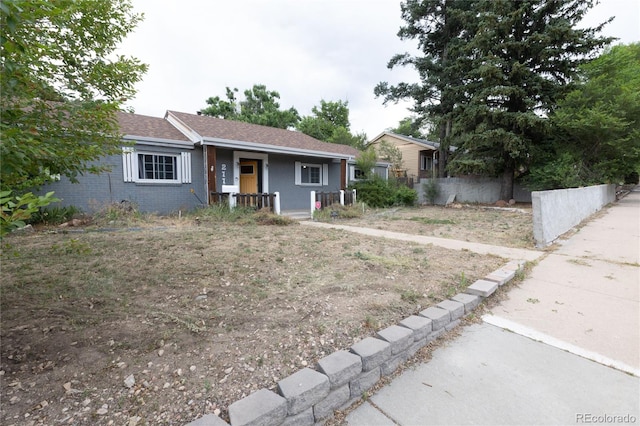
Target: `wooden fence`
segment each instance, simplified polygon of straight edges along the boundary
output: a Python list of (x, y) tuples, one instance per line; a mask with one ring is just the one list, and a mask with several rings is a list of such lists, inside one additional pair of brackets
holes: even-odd
[[(354, 197), (354, 191), (348, 191), (344, 191), (324, 192), (315, 192), (315, 206), (319, 201), (321, 208), (325, 208), (334, 204), (340, 205), (344, 201), (344, 205), (349, 206), (355, 204)], [(344, 197), (344, 200), (341, 199)]]

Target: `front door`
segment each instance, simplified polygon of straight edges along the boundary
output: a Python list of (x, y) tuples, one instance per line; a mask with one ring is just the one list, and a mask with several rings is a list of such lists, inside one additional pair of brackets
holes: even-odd
[(247, 193), (254, 194), (258, 193), (258, 160), (240, 160), (240, 187), (239, 189), (240, 193), (246, 194)]

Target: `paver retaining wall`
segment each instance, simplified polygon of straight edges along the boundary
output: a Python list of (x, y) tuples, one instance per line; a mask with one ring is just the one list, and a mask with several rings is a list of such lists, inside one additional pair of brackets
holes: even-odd
[[(472, 284), (465, 291), (426, 309), (376, 333), (376, 337), (367, 337), (353, 344), (349, 350), (340, 350), (320, 359), (314, 369), (305, 368), (279, 381), (277, 387), (277, 393), (266, 389), (261, 389), (232, 404), (228, 407), (231, 426), (312, 425), (323, 422), (332, 417), (335, 410), (347, 408), (356, 402), (383, 377), (390, 375), (419, 350), (448, 331), (459, 325), (462, 317), (469, 314), (486, 298), (495, 292), (497, 288), (511, 280), (524, 266), (525, 261), (511, 261), (504, 266)], [(226, 422), (214, 414), (207, 414), (186, 426), (229, 426)]]
[(550, 244), (559, 236), (568, 231), (589, 216), (598, 211), (604, 206), (616, 200), (615, 184), (586, 187), (532, 192), (533, 228), (534, 238), (538, 248), (544, 247)]

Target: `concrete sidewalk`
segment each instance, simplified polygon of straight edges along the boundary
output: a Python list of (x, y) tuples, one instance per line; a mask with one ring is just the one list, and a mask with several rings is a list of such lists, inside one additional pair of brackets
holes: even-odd
[(499, 424), (534, 424), (639, 423), (640, 416), (640, 187), (587, 223), (535, 266), (526, 280), (509, 292), (509, 299), (493, 309), (492, 315), (484, 316), (484, 323), (466, 327), (455, 341), (436, 350), (431, 361), (402, 374), (347, 416), (348, 425)]
[(560, 247), (542, 260), (520, 286), (509, 291), (509, 300), (493, 310), (495, 324), (503, 319), (540, 332), (600, 356), (600, 361), (636, 375), (640, 376), (640, 190), (637, 189), (609, 208), (598, 217), (589, 222), (567, 240), (559, 242)]

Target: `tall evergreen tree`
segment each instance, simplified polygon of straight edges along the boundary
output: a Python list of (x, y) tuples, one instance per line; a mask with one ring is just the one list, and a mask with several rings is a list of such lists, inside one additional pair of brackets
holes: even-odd
[(579, 66), (612, 40), (597, 35), (605, 23), (594, 28), (576, 29), (576, 25), (593, 5), (595, 1), (575, 0), (477, 0), (467, 1), (445, 0), (431, 1), (409, 0), (403, 4), (403, 18), (409, 22), (408, 29), (401, 30), (400, 34), (417, 38), (424, 57), (396, 56), (389, 64), (414, 65), (420, 74), (420, 84), (402, 84), (392, 89), (383, 83), (375, 90), (392, 98), (412, 97), (416, 103), (416, 110), (444, 118), (440, 123), (441, 137), (446, 147), (453, 142), (458, 148), (448, 167), (455, 172), (500, 175), (504, 178), (500, 197), (507, 199), (512, 197), (515, 172), (527, 166), (537, 144), (548, 131), (548, 123), (544, 116), (553, 110), (558, 100), (571, 88)]
[(439, 176), (444, 176), (450, 146), (453, 108), (466, 96), (463, 85), (463, 71), (468, 67), (469, 59), (462, 55), (461, 49), (475, 30), (473, 16), (470, 12), (475, 0), (407, 0), (401, 4), (402, 18), (407, 24), (399, 29), (398, 35), (402, 40), (413, 39), (417, 40), (421, 54), (413, 57), (408, 53), (395, 55), (388, 63), (388, 68), (392, 69), (398, 66), (412, 66), (418, 71), (420, 78), (418, 83), (401, 83), (392, 87), (386, 82), (379, 83), (374, 90), (375, 96), (384, 96), (384, 103), (412, 97), (414, 104), (412, 110), (417, 116), (417, 121), (429, 121), (436, 125), (440, 146)]
[(465, 89), (470, 95), (468, 102), (457, 106), (454, 112), (456, 133), (459, 149), (451, 164), (453, 171), (498, 175), (502, 176), (501, 199), (510, 199), (513, 195), (513, 184), (516, 171), (526, 168), (535, 149), (548, 132), (548, 121), (545, 116), (555, 108), (559, 100), (572, 88), (577, 79), (579, 66), (609, 43), (612, 39), (597, 35), (604, 23), (595, 28), (581, 29), (575, 28), (594, 2), (581, 0), (524, 0), (520, 1), (502, 0), (480, 0), (475, 5), (477, 17), (477, 32), (463, 50), (472, 59), (471, 68), (466, 71)]

